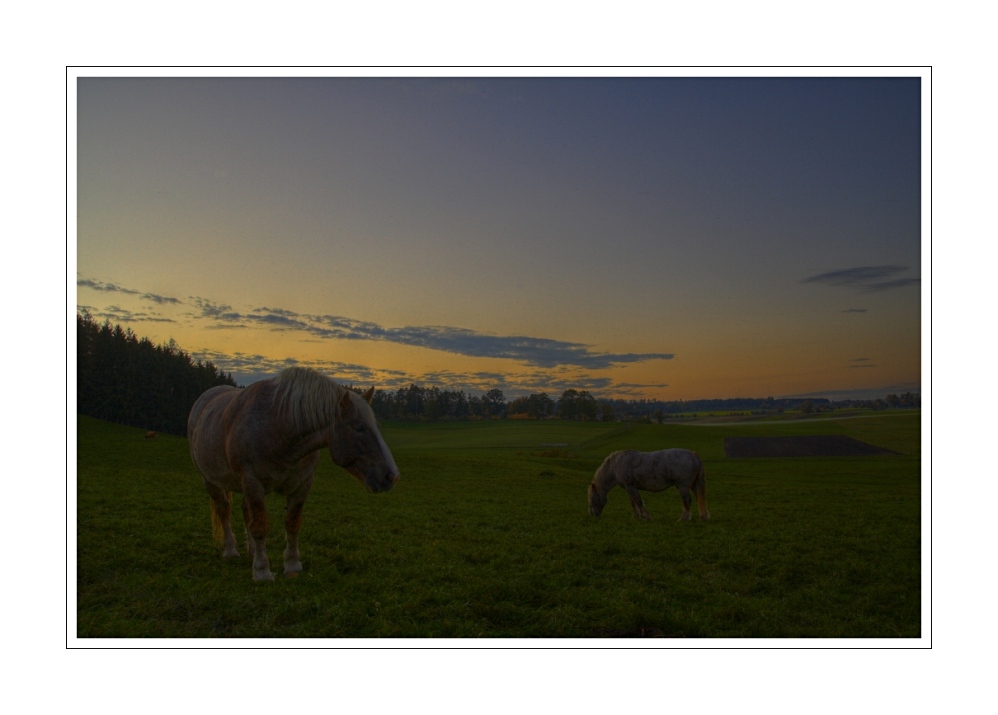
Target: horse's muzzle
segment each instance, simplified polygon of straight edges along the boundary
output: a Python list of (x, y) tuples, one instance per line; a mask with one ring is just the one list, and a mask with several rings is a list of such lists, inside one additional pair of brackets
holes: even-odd
[(383, 475), (377, 478), (365, 480), (365, 484), (372, 493), (386, 492), (392, 490), (397, 482), (400, 475), (392, 472)]

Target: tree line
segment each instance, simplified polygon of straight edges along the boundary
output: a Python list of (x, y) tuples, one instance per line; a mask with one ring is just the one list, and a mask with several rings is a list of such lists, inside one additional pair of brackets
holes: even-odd
[(193, 361), (172, 339), (166, 345), (155, 345), (147, 338), (140, 338), (130, 329), (124, 329), (107, 321), (100, 325), (87, 311), (77, 315), (77, 413), (149, 430), (185, 436), (188, 413), (199, 395), (214, 385), (237, 385), (231, 375), (218, 370), (212, 362)]
[[(98, 324), (87, 311), (77, 315), (77, 389), (78, 413), (145, 429), (185, 435), (188, 412), (199, 395), (214, 385), (237, 385), (230, 373), (223, 373), (211, 362), (195, 361), (172, 340), (167, 344), (158, 346), (119, 325)], [(495, 388), (475, 394), (413, 384), (393, 390), (376, 390), (371, 405), (378, 419), (424, 421), (490, 419), (541, 420), (553, 418), (582, 421), (637, 421), (660, 422), (678, 415), (739, 411), (753, 413), (792, 411), (819, 412), (847, 408), (887, 409), (920, 407), (919, 394), (886, 395), (886, 399), (833, 401), (817, 398), (743, 398), (679, 401), (600, 399), (585, 390), (568, 389), (555, 398), (542, 391), (508, 401), (501, 389)]]
[(412, 384), (394, 391), (376, 390), (371, 405), (378, 419), (411, 420), (518, 419), (539, 419), (556, 418), (578, 420), (595, 420), (603, 416), (596, 399), (587, 391), (566, 390), (557, 401), (544, 393), (536, 393), (508, 401), (501, 389), (493, 388), (478, 395), (466, 393), (462, 390), (453, 391), (441, 389), (435, 386), (425, 387)]
[(844, 409), (866, 409), (913, 408), (920, 407), (920, 394), (887, 395), (886, 399), (833, 401), (825, 398), (741, 398), (663, 401), (643, 399), (634, 400), (597, 398), (585, 390), (568, 389), (555, 399), (542, 391), (508, 401), (500, 389), (492, 389), (479, 396), (411, 384), (394, 391), (376, 390), (371, 406), (379, 419), (435, 421), (440, 420), (486, 419), (540, 420), (552, 418), (583, 421), (630, 421), (661, 422), (679, 415), (705, 415), (716, 412), (758, 414), (798, 411), (813, 413)]

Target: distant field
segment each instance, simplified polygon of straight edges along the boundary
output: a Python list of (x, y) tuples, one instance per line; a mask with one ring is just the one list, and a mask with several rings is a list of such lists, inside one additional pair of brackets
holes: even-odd
[[(383, 430), (403, 477), (390, 494), (371, 495), (323, 454), (301, 532), (302, 575), (254, 584), (243, 537), (239, 559), (222, 560), (211, 538), (207, 497), (183, 439), (164, 435), (145, 441), (143, 431), (78, 417), (78, 637), (639, 637), (916, 637), (920, 635), (920, 413), (884, 412), (860, 419), (785, 420), (762, 423), (659, 425), (508, 421), (385, 425)], [(711, 522), (678, 523), (681, 503), (676, 490), (644, 496), (652, 522), (635, 521), (625, 493), (614, 490), (600, 519), (587, 515), (586, 486), (607, 453), (622, 448), (649, 450), (679, 446), (697, 450), (705, 461)], [(843, 435), (899, 453), (865, 457), (725, 458), (724, 437)], [(269, 539), (271, 561), (279, 567), (284, 538), (281, 527)], [(274, 525), (281, 526), (282, 499), (268, 499)], [(242, 535), (241, 516), (235, 517), (237, 535)]]

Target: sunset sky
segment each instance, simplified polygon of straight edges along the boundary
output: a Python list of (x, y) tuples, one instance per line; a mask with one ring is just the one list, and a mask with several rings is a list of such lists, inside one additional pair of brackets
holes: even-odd
[(920, 391), (923, 233), (921, 78), (916, 77), (669, 78), (80, 78), (76, 83), (76, 306), (160, 343), (171, 340), (246, 384), (292, 364), (310, 365), (343, 382), (392, 390), (411, 382), (479, 393), (497, 386), (509, 397), (540, 391), (557, 398), (567, 388), (586, 389), (598, 397), (677, 399), (818, 395), (841, 399)]

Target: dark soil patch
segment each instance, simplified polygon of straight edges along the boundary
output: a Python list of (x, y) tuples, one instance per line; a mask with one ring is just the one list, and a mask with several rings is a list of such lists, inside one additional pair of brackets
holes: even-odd
[(773, 437), (728, 437), (723, 440), (726, 457), (818, 457), (863, 456), (898, 453), (862, 442), (852, 438), (840, 435), (810, 435), (808, 436)]

